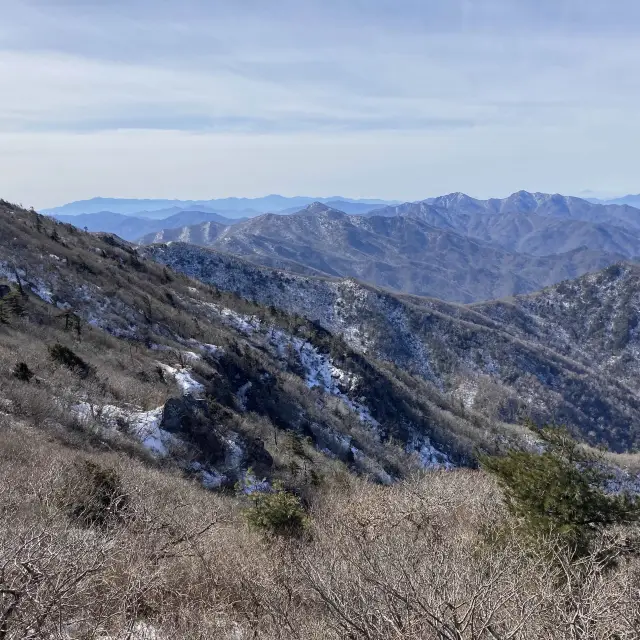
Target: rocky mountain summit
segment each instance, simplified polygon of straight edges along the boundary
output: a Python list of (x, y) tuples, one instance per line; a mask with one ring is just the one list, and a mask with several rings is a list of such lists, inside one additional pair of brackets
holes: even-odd
[[(584, 248), (634, 258), (640, 254), (640, 233), (636, 227), (634, 215), (631, 224), (612, 216), (604, 216), (609, 222), (596, 222), (586, 219), (548, 215), (540, 208), (525, 207), (520, 209), (508, 206), (500, 201), (501, 206), (489, 207), (490, 201), (476, 201), (460, 194), (455, 196), (439, 198), (432, 202), (407, 203), (396, 207), (390, 207), (375, 211), (376, 215), (412, 217), (439, 228), (449, 230), (511, 252), (542, 256), (565, 253)], [(635, 214), (640, 221), (640, 210)]]
[(503, 199), (493, 198), (486, 200), (475, 199), (462, 193), (455, 193), (435, 198), (427, 199), (425, 203), (444, 210), (460, 213), (506, 214), (513, 213), (528, 214), (532, 213), (543, 216), (597, 223), (605, 223), (636, 230), (640, 229), (640, 217), (637, 209), (626, 204), (604, 204), (561, 194), (532, 193), (525, 191), (518, 191)]

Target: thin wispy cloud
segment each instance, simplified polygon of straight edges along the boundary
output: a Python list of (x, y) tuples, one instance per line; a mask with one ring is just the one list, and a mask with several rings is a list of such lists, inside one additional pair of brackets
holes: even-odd
[[(0, 33), (0, 86), (9, 88), (0, 102), (0, 194), (40, 206), (90, 194), (193, 197), (258, 194), (271, 191), (319, 193), (332, 176), (327, 161), (353, 177), (350, 183), (340, 179), (346, 194), (415, 199), (453, 188), (494, 196), (519, 187), (572, 191), (588, 189), (634, 190), (634, 172), (629, 168), (640, 131), (638, 114), (640, 46), (636, 37), (640, 11), (637, 2), (497, 0), (325, 0), (220, 2), (160, 0), (100, 1), (26, 0), (4, 7)], [(130, 166), (126, 178), (95, 157), (109, 134)], [(188, 153), (192, 163), (168, 175), (165, 155)], [(238, 151), (218, 161), (217, 151), (232, 138)], [(274, 168), (271, 163), (283, 148), (290, 150)], [(38, 176), (34, 168), (45, 164), (51, 169)], [(357, 158), (358, 166), (346, 165), (346, 158)], [(212, 172), (225, 178), (212, 184)], [(101, 170), (100, 180), (88, 172)]]

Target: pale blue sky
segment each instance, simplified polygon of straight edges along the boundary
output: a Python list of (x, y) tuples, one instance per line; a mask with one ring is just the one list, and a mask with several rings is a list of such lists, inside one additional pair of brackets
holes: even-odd
[(640, 139), (640, 38), (640, 3), (630, 0), (235, 0), (211, 0), (24, 0), (3, 3), (0, 39), (0, 197), (42, 207), (93, 196), (204, 198), (263, 195), (268, 193), (378, 197), (412, 200), (459, 190), (479, 196), (500, 196), (519, 189), (578, 193), (585, 189), (613, 193), (640, 192), (637, 156)]

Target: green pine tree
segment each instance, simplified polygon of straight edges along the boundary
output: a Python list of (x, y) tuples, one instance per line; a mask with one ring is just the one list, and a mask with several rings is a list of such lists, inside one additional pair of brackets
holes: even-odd
[(612, 479), (611, 471), (600, 457), (591, 453), (573, 439), (565, 429), (549, 426), (535, 431), (541, 442), (542, 452), (519, 450), (510, 452), (503, 456), (483, 456), (480, 461), (484, 469), (495, 476), (504, 494), (508, 509), (523, 522), (526, 531), (533, 535), (555, 535), (561, 538), (579, 554), (588, 553), (594, 536), (599, 532), (611, 526), (636, 521), (640, 516), (640, 498), (625, 492), (619, 493), (606, 493), (606, 483)]
[(13, 290), (8, 295), (3, 298), (2, 303), (6, 311), (7, 311), (12, 315), (20, 317), (24, 315), (26, 310), (24, 298), (23, 294), (18, 290)]
[[(275, 481), (273, 485), (273, 491), (255, 491), (251, 496), (252, 506), (244, 512), (250, 526), (271, 535), (294, 538), (303, 536), (309, 527), (309, 520), (299, 498), (285, 490), (281, 482)], [(242, 491), (244, 487), (239, 483), (238, 489)]]

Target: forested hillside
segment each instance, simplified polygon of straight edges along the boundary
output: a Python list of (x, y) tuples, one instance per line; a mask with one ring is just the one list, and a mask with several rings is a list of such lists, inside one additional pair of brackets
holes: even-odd
[(605, 444), (617, 451), (632, 450), (638, 445), (640, 407), (636, 392), (635, 374), (638, 337), (634, 323), (638, 291), (638, 266), (625, 264), (526, 296), (467, 306), (448, 303), (433, 299), (399, 295), (346, 279), (309, 278), (256, 267), (227, 255), (186, 245), (174, 244), (150, 247), (144, 253), (180, 271), (250, 299), (302, 316), (341, 336), (353, 348), (393, 364), (416, 377), (429, 381), (454, 405), (481, 414), (494, 421), (516, 423), (528, 416), (538, 422), (553, 421), (566, 424), (593, 444)]

